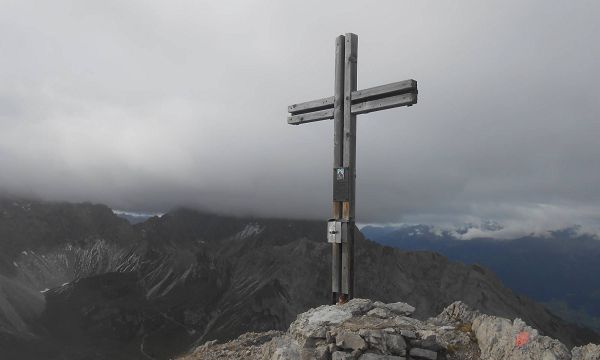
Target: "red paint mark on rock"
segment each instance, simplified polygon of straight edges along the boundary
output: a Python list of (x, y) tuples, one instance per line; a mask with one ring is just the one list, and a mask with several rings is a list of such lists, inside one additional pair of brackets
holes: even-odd
[(515, 346), (519, 348), (523, 346), (529, 342), (529, 333), (527, 332), (521, 332), (516, 336), (515, 341)]

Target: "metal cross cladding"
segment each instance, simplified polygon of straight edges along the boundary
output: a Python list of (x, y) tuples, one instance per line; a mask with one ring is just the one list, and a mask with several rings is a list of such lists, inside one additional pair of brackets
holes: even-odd
[(288, 124), (297, 125), (316, 121), (334, 119), (333, 202), (333, 218), (328, 221), (328, 242), (332, 243), (332, 303), (344, 302), (354, 297), (355, 180), (356, 176), (355, 160), (356, 156), (356, 115), (403, 106), (411, 106), (417, 103), (417, 81), (407, 80), (357, 91), (357, 54), (358, 38), (356, 34), (349, 33), (336, 37), (334, 96), (288, 106)]

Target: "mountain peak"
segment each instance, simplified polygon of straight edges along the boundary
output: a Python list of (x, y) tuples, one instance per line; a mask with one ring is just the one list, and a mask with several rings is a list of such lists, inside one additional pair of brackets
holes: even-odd
[(423, 321), (410, 317), (416, 308), (402, 302), (385, 304), (367, 299), (354, 299), (345, 304), (316, 307), (300, 314), (285, 333), (273, 331), (262, 333), (249, 333), (227, 343), (219, 344), (215, 341), (209, 341), (179, 360), (253, 359), (294, 360), (298, 359), (339, 360), (351, 359), (366, 360), (391, 360), (418, 359), (429, 360), (452, 359), (458, 360), (479, 359), (556, 359), (588, 360), (600, 358), (600, 345), (590, 344), (569, 350), (559, 341), (543, 335), (518, 318), (514, 320), (483, 314), (458, 301), (449, 305), (437, 316)]

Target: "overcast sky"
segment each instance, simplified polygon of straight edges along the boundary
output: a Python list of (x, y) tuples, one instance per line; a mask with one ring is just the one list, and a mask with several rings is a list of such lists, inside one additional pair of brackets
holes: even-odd
[(0, 187), (7, 192), (58, 200), (103, 202), (114, 208), (139, 211), (165, 211), (179, 204), (228, 213), (328, 219), (331, 211), (332, 121), (296, 126), (286, 124), (288, 104), (333, 95), (335, 36), (351, 31), (359, 35), (358, 88), (363, 88), (411, 78), (418, 80), (419, 102), (415, 106), (359, 116), (357, 155), (357, 221), (381, 223), (416, 222), (440, 223), (494, 219), (521, 229), (541, 230), (575, 223), (598, 228), (600, 221), (600, 2), (594, 1), (275, 1), (48, 1), (0, 0)]

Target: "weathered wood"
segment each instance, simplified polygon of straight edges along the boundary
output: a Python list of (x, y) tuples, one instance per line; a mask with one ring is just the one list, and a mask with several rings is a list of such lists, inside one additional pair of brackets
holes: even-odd
[[(335, 47), (335, 67), (334, 90), (334, 101), (333, 105), (334, 117), (334, 151), (333, 168), (341, 167), (343, 163), (343, 152), (342, 148), (343, 144), (343, 130), (344, 78), (344, 53), (345, 37), (341, 35), (336, 38)], [(342, 250), (342, 244), (332, 243), (332, 304), (336, 303), (341, 292), (341, 282), (342, 270), (341, 266)], [(334, 201), (333, 206), (333, 219), (341, 219), (341, 202)]]
[(393, 83), (374, 87), (356, 91), (351, 94), (351, 99), (352, 103), (356, 103), (386, 97), (388, 97), (405, 93), (417, 92), (417, 82), (411, 79), (407, 80)]
[[(402, 106), (411, 106), (417, 102), (417, 82), (413, 79), (352, 92), (350, 96), (351, 100), (351, 111), (354, 115), (392, 108)], [(324, 120), (333, 119), (336, 109), (335, 96), (330, 97), (288, 106), (288, 111), (291, 115), (288, 118), (288, 123), (294, 125)], [(342, 111), (343, 103), (343, 98), (340, 98), (337, 110)], [(343, 65), (340, 70), (343, 71)]]
[[(355, 34), (347, 34), (336, 39), (336, 58), (334, 96), (288, 106), (289, 113), (288, 123), (295, 125), (334, 118), (334, 168), (344, 167), (349, 183), (348, 196), (343, 198), (349, 201), (333, 201), (333, 219), (342, 220), (342, 243), (332, 243), (332, 302), (337, 301), (336, 295), (347, 300), (352, 299), (354, 295), (354, 262), (356, 183), (356, 115), (401, 106), (409, 106), (417, 103), (417, 82), (412, 79), (357, 91), (357, 53), (358, 39)], [(334, 186), (334, 199), (343, 199), (335, 196)], [(334, 183), (340, 180), (334, 179)]]
[(334, 111), (332, 107), (332, 109), (323, 110), (309, 113), (296, 115), (292, 115), (288, 116), (288, 124), (295, 125), (323, 120), (332, 119), (334, 115)]
[[(404, 106), (411, 106), (417, 103), (418, 97), (416, 93), (407, 93), (404, 94), (387, 97), (351, 104), (351, 115), (357, 115), (377, 111)], [(324, 120), (329, 120), (334, 118), (335, 112), (335, 108), (307, 113), (303, 113), (296, 115), (292, 115), (288, 116), (288, 124), (297, 125)]]
[(333, 112), (334, 110), (334, 155), (333, 168), (343, 167), (343, 140), (344, 118), (344, 80), (345, 74), (344, 70), (345, 42), (345, 37), (341, 35), (336, 38), (335, 63), (334, 94)]
[(363, 114), (376, 111), (388, 109), (403, 106), (411, 106), (417, 103), (417, 93), (407, 93), (405, 94), (397, 95), (358, 103), (351, 106), (351, 111), (353, 115)]
[(311, 112), (333, 108), (334, 104), (334, 96), (324, 98), (297, 104), (295, 104), (288, 106), (288, 112), (294, 115), (299, 114)]
[(345, 58), (344, 81), (344, 133), (343, 156), (343, 166), (349, 168), (350, 194), (348, 204), (349, 210), (344, 219), (349, 221), (346, 225), (347, 229), (346, 234), (346, 243), (342, 243), (342, 292), (346, 294), (348, 299), (352, 299), (354, 291), (354, 260), (353, 256), (354, 240), (353, 222), (354, 214), (355, 192), (355, 178), (356, 170), (355, 166), (356, 152), (356, 116), (351, 113), (351, 95), (357, 88), (357, 68), (358, 38), (356, 34), (349, 33), (345, 35)]

